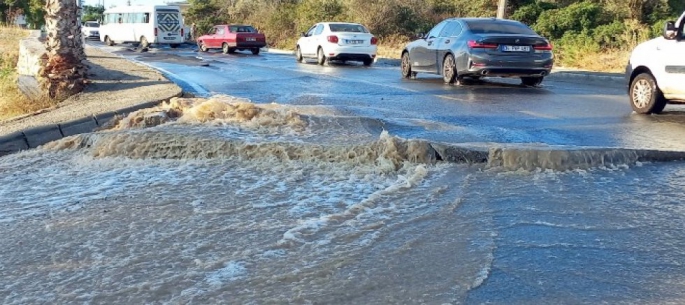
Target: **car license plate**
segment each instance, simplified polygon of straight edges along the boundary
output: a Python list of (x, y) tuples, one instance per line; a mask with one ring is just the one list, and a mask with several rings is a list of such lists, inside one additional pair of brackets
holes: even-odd
[(248, 37), (247, 39), (246, 37), (246, 41), (256, 41), (256, 38), (252, 37)]
[(363, 40), (347, 40), (347, 42), (346, 40), (347, 44), (361, 44), (365, 41)]
[(519, 46), (503, 45), (502, 47), (502, 51), (507, 52), (530, 52), (530, 46)]

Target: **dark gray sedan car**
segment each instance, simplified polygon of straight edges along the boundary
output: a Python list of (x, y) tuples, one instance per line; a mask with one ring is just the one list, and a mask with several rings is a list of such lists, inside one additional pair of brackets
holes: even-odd
[(524, 85), (533, 86), (539, 85), (545, 76), (549, 74), (553, 66), (554, 58), (551, 43), (523, 23), (512, 20), (489, 18), (451, 18), (441, 22), (421, 38), (408, 44), (402, 52), (402, 75), (406, 78), (415, 78), (417, 73), (429, 73), (442, 75), (445, 82), (450, 84), (465, 78), (478, 79), (482, 77), (520, 77)]

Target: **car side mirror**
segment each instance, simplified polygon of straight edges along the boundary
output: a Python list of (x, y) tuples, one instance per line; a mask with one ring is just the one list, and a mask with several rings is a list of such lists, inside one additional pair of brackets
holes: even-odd
[(677, 30), (676, 26), (674, 21), (669, 21), (665, 23), (663, 31), (663, 37), (668, 40), (672, 40), (676, 38)]
[(305, 33), (303, 32), (299, 35), (302, 37), (307, 37)]
[(425, 39), (425, 33), (419, 32), (421, 33), (417, 33), (416, 36), (417, 39)]

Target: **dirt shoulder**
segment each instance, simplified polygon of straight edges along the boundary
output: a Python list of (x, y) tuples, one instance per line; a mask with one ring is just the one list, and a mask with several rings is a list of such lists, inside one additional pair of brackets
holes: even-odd
[(181, 94), (181, 88), (165, 78), (162, 74), (149, 68), (96, 48), (87, 46), (85, 50), (88, 60), (89, 69), (88, 73), (89, 83), (84, 91), (66, 100), (55, 107), (34, 113), (0, 121), (0, 136), (29, 128), (51, 124), (58, 124), (89, 116), (115, 111), (124, 108), (146, 103), (168, 99)]

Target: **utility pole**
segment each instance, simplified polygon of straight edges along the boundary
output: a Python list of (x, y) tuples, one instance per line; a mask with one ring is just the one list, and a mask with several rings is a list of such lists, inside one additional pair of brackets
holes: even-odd
[(499, 0), (498, 8), (497, 13), (497, 18), (500, 19), (504, 19), (507, 5), (507, 0)]

